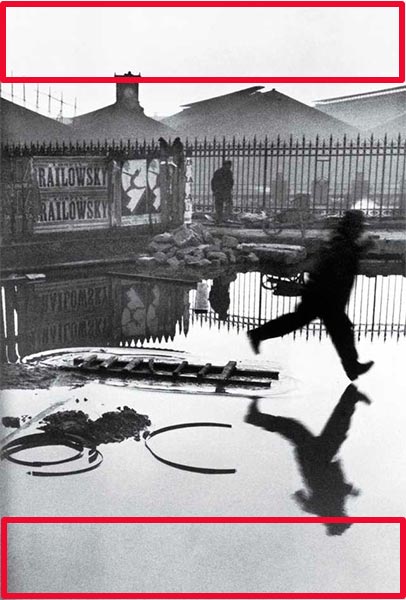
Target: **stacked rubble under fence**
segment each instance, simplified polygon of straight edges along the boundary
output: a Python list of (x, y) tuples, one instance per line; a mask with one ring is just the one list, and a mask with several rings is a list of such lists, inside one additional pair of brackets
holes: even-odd
[(305, 258), (305, 249), (300, 246), (289, 246), (278, 244), (254, 244), (240, 243), (236, 237), (229, 235), (215, 236), (201, 224), (197, 223), (189, 226), (183, 225), (173, 231), (160, 234), (154, 237), (147, 247), (149, 254), (138, 257), (138, 264), (149, 266), (164, 266), (174, 271), (185, 268), (194, 267), (199, 269), (209, 267), (218, 267), (239, 264), (256, 266), (260, 261), (270, 260), (287, 264), (292, 264)]
[(167, 266), (172, 270), (188, 267), (204, 268), (211, 266), (218, 267), (224, 265), (232, 265), (238, 262), (244, 262), (248, 264), (257, 264), (260, 260), (252, 250), (248, 252), (242, 249), (237, 238), (231, 236), (215, 237), (205, 228), (200, 224), (193, 224), (189, 226), (184, 225), (171, 232), (163, 233), (155, 236), (148, 246), (149, 256), (140, 257), (138, 262), (153, 265)]

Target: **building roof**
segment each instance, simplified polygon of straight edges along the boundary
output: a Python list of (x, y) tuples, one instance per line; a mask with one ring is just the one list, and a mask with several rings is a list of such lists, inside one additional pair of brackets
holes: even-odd
[(116, 103), (74, 118), (72, 124), (73, 134), (73, 138), (99, 140), (121, 140), (136, 139), (140, 141), (147, 140), (156, 139), (162, 136), (169, 137), (173, 137), (174, 131), (164, 124), (145, 115), (142, 109), (129, 108), (117, 102)]
[(380, 138), (384, 138), (386, 135), (389, 140), (396, 139), (400, 135), (404, 142), (406, 135), (406, 110), (402, 114), (395, 118), (387, 121), (371, 129), (368, 133), (372, 134), (376, 137)]
[(238, 99), (243, 99), (248, 97), (265, 88), (262, 86), (251, 86), (253, 87), (246, 88), (228, 94), (217, 96), (211, 98), (189, 103), (182, 105), (182, 108), (191, 107), (199, 107), (203, 106), (205, 107), (226, 104), (229, 99), (234, 101)]
[(69, 127), (57, 121), (0, 97), (0, 127), (1, 141), (8, 143), (25, 143), (48, 142), (69, 140), (71, 131)]
[(314, 108), (300, 102), (274, 89), (268, 92), (262, 93), (262, 86), (256, 86), (240, 91), (190, 104), (183, 111), (162, 120), (168, 125), (183, 135), (201, 138), (207, 137), (228, 138), (235, 136), (239, 138), (246, 137), (251, 138), (255, 136), (261, 138), (267, 136), (271, 139), (275, 139), (279, 136), (284, 139), (291, 137), (298, 138), (305, 136), (313, 139), (317, 134), (322, 138), (327, 138), (331, 135), (335, 137), (344, 135), (355, 136), (359, 132), (354, 128)]
[(378, 91), (374, 91), (355, 95), (339, 97), (316, 101), (315, 105), (317, 109), (348, 123), (363, 131), (369, 131), (381, 125), (386, 122), (390, 122), (400, 116), (405, 112), (406, 102), (406, 86), (401, 86)]

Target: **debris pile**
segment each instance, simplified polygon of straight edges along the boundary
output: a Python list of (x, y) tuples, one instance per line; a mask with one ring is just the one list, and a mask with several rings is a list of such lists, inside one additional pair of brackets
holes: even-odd
[(144, 436), (148, 434), (147, 428), (152, 424), (148, 416), (137, 413), (134, 409), (124, 406), (115, 411), (106, 412), (102, 416), (95, 420), (90, 419), (89, 415), (81, 411), (70, 410), (66, 411), (59, 411), (48, 416), (43, 419), (40, 424), (39, 429), (47, 433), (57, 436), (62, 436), (66, 434), (72, 434), (82, 439), (85, 446), (90, 447), (94, 447), (100, 444), (120, 442), (132, 437), (136, 441), (140, 441), (142, 431)]
[(31, 416), (27, 415), (22, 415), (22, 417), (16, 417), (6, 416), (2, 418), (2, 425), (7, 428), (20, 428), (23, 423), (24, 425), (27, 421), (31, 420)]
[(219, 267), (236, 264), (255, 265), (259, 262), (258, 256), (250, 249), (245, 248), (235, 237), (226, 234), (221, 237), (214, 237), (209, 230), (199, 223), (195, 223), (189, 226), (183, 225), (173, 231), (156, 235), (148, 245), (148, 255), (138, 256), (137, 263), (141, 266), (164, 266), (174, 271), (188, 267), (196, 268)]

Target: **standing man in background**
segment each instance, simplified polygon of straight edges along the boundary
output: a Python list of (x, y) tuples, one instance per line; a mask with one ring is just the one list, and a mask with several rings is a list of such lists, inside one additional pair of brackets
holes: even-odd
[(216, 223), (222, 223), (224, 215), (229, 218), (232, 213), (232, 190), (234, 182), (233, 175), (231, 169), (232, 165), (231, 161), (223, 161), (222, 167), (216, 170), (211, 181), (211, 187), (214, 197), (216, 217)]

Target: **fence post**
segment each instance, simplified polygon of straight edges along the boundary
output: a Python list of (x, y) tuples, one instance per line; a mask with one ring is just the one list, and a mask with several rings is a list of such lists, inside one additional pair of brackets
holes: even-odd
[[(403, 219), (406, 215), (406, 138), (403, 145), (403, 166), (401, 178), (401, 183), (399, 205), (399, 216)], [(398, 144), (398, 161), (400, 160), (401, 154), (400, 149), (401, 151), (401, 137), (399, 133)]]
[(264, 163), (263, 184), (263, 190), (262, 207), (264, 211), (266, 207), (266, 187), (267, 177), (268, 155), (268, 138), (266, 135), (264, 143)]
[(384, 137), (383, 152), (382, 174), (381, 185), (380, 200), (379, 217), (380, 221), (382, 218), (382, 208), (383, 202), (384, 186), (385, 174), (386, 164), (387, 142), (387, 135), (386, 133)]

